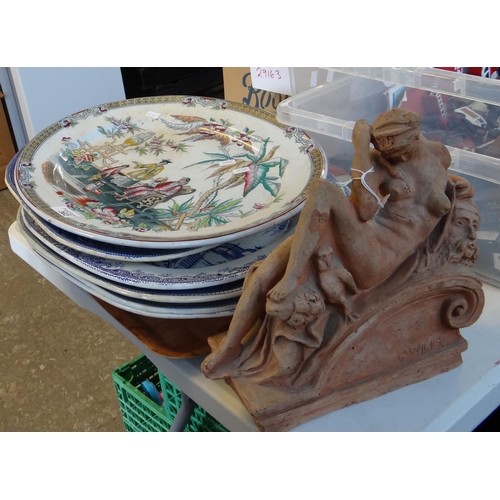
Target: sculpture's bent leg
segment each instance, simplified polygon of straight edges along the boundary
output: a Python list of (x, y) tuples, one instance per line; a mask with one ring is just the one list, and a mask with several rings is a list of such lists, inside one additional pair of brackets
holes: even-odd
[(283, 276), (287, 264), (293, 237), (292, 235), (280, 245), (265, 259), (251, 268), (245, 279), (242, 295), (239, 300), (232, 320), (226, 335), (215, 351), (210, 354), (202, 363), (202, 370), (204, 374), (213, 378), (217, 378), (216, 372), (223, 365), (238, 357), (241, 351), (241, 342), (255, 325), (265, 310), (267, 293)]
[[(353, 287), (363, 289), (372, 286), (391, 272), (413, 251), (415, 247), (408, 248), (408, 244), (404, 238), (396, 238), (391, 229), (372, 220), (361, 221), (355, 206), (337, 185), (318, 179), (312, 183), (295, 232), (285, 276), (269, 293), (269, 298), (276, 302), (284, 301), (301, 285), (306, 276), (306, 268), (312, 257), (322, 243), (326, 241), (331, 245), (339, 268), (346, 268), (354, 279)], [(396, 251), (385, 241), (395, 242)]]
[(310, 259), (323, 237), (329, 225), (332, 214), (337, 210), (350, 212), (351, 219), (356, 216), (354, 207), (338, 186), (323, 180), (319, 180), (312, 183), (296, 229), (286, 272), (282, 280), (270, 291), (269, 296), (273, 301), (278, 302), (284, 301), (288, 297), (299, 287), (304, 277), (304, 271)]

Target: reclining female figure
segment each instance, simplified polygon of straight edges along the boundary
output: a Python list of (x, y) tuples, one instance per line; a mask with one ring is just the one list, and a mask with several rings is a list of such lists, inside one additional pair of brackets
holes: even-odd
[[(350, 196), (346, 197), (339, 186), (324, 180), (317, 180), (312, 183), (294, 235), (284, 242), (263, 261), (250, 270), (246, 278), (244, 288), (226, 337), (202, 365), (203, 372), (212, 378), (218, 378), (218, 368), (239, 356), (243, 339), (252, 329), (264, 310), (270, 315), (286, 320), (293, 314), (293, 296), (308, 278), (307, 274), (312, 258), (319, 255), (325, 247), (331, 252), (339, 272), (344, 274), (344, 282), (339, 289), (348, 284), (349, 293), (369, 289), (389, 276), (418, 248), (423, 245), (441, 218), (450, 210), (451, 202), (446, 193), (449, 180), (447, 170), (451, 162), (450, 154), (444, 145), (426, 140), (420, 133), (420, 117), (411, 111), (395, 108), (380, 115), (371, 127), (365, 120), (357, 121), (353, 130), (354, 153), (351, 178), (352, 188)], [(327, 300), (333, 302), (332, 296), (327, 294)]]

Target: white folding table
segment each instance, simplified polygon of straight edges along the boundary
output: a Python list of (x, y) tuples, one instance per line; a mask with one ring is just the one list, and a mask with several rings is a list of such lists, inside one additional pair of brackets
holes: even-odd
[[(350, 406), (298, 426), (294, 431), (452, 431), (471, 431), (500, 405), (500, 289), (485, 283), (486, 305), (480, 318), (474, 325), (460, 331), (470, 346), (463, 354), (463, 364), (457, 368), (428, 380), (405, 387), (372, 400)], [(236, 395), (224, 382), (207, 379), (201, 372), (200, 367), (203, 357), (187, 359), (173, 359), (162, 356), (152, 351), (109, 313), (88, 293), (48, 266), (32, 249), (14, 222), (9, 229), (10, 245), (15, 253), (77, 304), (100, 317), (119, 331), (140, 349), (156, 366), (161, 373), (180, 389), (182, 393), (202, 407), (230, 431), (258, 431), (256, 425)]]

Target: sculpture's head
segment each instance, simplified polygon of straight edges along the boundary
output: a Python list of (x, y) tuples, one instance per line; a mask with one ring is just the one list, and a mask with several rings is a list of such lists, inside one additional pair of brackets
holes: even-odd
[(479, 254), (479, 250), (476, 244), (477, 230), (478, 232), (480, 221), (480, 216), (478, 208), (474, 202), (473, 197), (475, 193), (475, 188), (469, 181), (458, 176), (454, 176), (453, 183), (452, 208), (447, 216), (447, 220), (443, 234), (444, 238), (443, 244), (444, 254), (448, 263), (459, 263), (470, 266), (477, 260)]
[(479, 212), (474, 202), (469, 198), (460, 198), (455, 201), (455, 204), (451, 218), (449, 229), (449, 235), (450, 249), (449, 262), (460, 262), (469, 266), (475, 262), (478, 256), (479, 252), (476, 242), (477, 232), (479, 228), (480, 218)]
[(395, 108), (381, 114), (375, 121), (372, 126), (372, 142), (376, 149), (385, 157), (391, 158), (411, 153), (411, 151), (417, 142), (420, 134), (420, 118), (418, 114), (401, 108)]
[(304, 327), (325, 310), (325, 304), (322, 298), (318, 292), (309, 287), (307, 287), (299, 292), (294, 297), (284, 301), (276, 302), (268, 297), (266, 304), (266, 313), (270, 315), (278, 318), (286, 322), (294, 328)]
[(478, 208), (473, 199), (475, 188), (470, 182), (463, 178), (454, 175), (450, 178), (447, 190), (447, 194), (452, 201), (451, 210), (442, 218), (442, 223), (437, 225), (430, 239), (431, 243), (430, 248), (436, 265), (441, 266), (447, 263), (458, 263), (468, 266), (472, 266), (479, 256), (479, 249), (476, 243), (477, 233), (480, 223), (480, 216)]

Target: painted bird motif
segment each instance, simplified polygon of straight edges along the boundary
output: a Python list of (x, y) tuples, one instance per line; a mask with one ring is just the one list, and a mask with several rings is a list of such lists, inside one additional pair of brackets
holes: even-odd
[(178, 123), (162, 119), (162, 122), (168, 127), (174, 130), (179, 131), (179, 135), (186, 135), (191, 136), (185, 141), (215, 140), (219, 142), (224, 148), (233, 142), (247, 150), (252, 151), (252, 144), (250, 138), (247, 134), (235, 130), (221, 123), (194, 116), (176, 115), (171, 115)]

